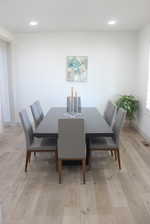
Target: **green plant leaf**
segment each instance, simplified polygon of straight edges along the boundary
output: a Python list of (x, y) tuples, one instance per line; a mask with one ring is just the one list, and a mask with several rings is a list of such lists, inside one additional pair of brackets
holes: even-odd
[(138, 109), (138, 105), (139, 103), (138, 101), (134, 96), (130, 95), (121, 95), (117, 101), (116, 104), (118, 108), (122, 108), (126, 110), (127, 111), (127, 115), (128, 119), (132, 120), (134, 117), (135, 113)]

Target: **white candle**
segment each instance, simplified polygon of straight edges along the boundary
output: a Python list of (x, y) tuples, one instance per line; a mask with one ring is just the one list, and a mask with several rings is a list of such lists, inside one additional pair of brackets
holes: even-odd
[(72, 86), (71, 91), (71, 96), (73, 99), (74, 92), (74, 88)]
[(75, 91), (75, 97), (77, 97), (77, 91)]

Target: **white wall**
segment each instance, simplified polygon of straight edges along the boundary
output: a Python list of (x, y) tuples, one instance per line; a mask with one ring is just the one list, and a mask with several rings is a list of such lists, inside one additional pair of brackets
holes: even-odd
[(139, 45), (138, 54), (138, 70), (137, 81), (138, 79), (137, 93), (140, 103), (140, 105), (138, 117), (138, 127), (141, 132), (145, 137), (150, 138), (150, 110), (149, 112), (146, 108), (146, 98), (147, 90), (149, 67), (149, 60), (150, 40), (150, 25), (149, 25), (139, 32), (138, 47)]
[[(76, 87), (82, 98), (82, 106), (97, 106), (102, 113), (107, 101), (107, 100), (115, 97), (119, 94), (135, 94), (135, 84), (137, 68), (137, 32), (88, 32), (80, 33), (57, 32), (53, 33), (20, 34), (16, 35), (15, 40), (12, 45), (13, 78), (16, 114), (23, 108), (33, 103), (36, 99), (40, 100), (45, 112), (52, 106), (66, 106), (66, 97), (69, 93), (70, 87), (72, 86)], [(88, 56), (88, 82), (84, 83), (71, 83), (66, 81), (66, 56)]]
[(0, 111), (1, 123), (11, 122), (10, 121), (10, 115), (9, 98), (9, 82), (8, 65), (8, 44), (5, 42), (0, 40), (0, 109), (1, 107)]
[(11, 33), (6, 30), (2, 27), (0, 27), (0, 133), (2, 132), (4, 123), (6, 122), (10, 122), (9, 97), (9, 77), (10, 77), (8, 61), (8, 53), (9, 55), (8, 48), (8, 43), (12, 41), (13, 39), (13, 37)]

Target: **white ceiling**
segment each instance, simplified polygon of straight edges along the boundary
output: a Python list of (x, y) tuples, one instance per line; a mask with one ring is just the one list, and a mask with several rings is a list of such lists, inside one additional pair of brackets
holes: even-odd
[[(144, 25), (150, 22), (150, 0), (0, 0), (0, 25), (4, 27), (10, 31), (19, 32), (42, 31), (87, 31), (114, 30), (135, 30), (139, 29)], [(108, 28), (107, 21), (112, 18), (116, 18), (118, 22), (115, 26)], [(28, 26), (29, 21), (34, 19), (38, 21), (39, 23), (38, 27), (32, 28)]]

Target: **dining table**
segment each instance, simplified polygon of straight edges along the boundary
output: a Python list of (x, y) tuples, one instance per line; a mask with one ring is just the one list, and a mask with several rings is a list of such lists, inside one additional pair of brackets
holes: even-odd
[(88, 164), (89, 152), (89, 141), (90, 137), (113, 137), (114, 135), (112, 128), (107, 123), (104, 118), (98, 110), (97, 108), (93, 107), (83, 107), (81, 111), (81, 113), (71, 114), (67, 113), (67, 108), (63, 107), (54, 107), (48, 110), (48, 112), (40, 123), (38, 127), (34, 130), (34, 136), (39, 138), (42, 137), (55, 137), (57, 138), (59, 133), (58, 126), (58, 121), (59, 119), (70, 118), (82, 118), (84, 119), (85, 129), (86, 140), (87, 150), (87, 162)]
[(57, 137), (58, 135), (58, 121), (59, 119), (70, 118), (83, 118), (85, 122), (85, 131), (86, 137), (93, 137), (91, 136), (98, 137), (102, 137), (100, 136), (107, 137), (113, 137), (114, 135), (112, 128), (110, 127), (101, 114), (95, 107), (83, 107), (81, 111), (81, 113), (71, 114), (67, 113), (67, 109), (64, 107), (53, 107), (55, 108), (51, 108), (40, 123), (38, 127), (35, 129), (34, 134), (35, 137)]

